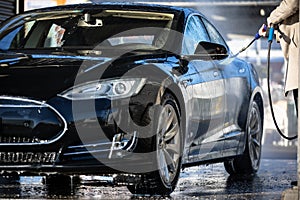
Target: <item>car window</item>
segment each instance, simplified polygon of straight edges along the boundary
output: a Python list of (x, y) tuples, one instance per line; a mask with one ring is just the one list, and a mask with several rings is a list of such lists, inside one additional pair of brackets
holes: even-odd
[(209, 37), (208, 36), (205, 28), (199, 17), (194, 15), (190, 17), (186, 25), (183, 42), (182, 53), (186, 55), (190, 55), (194, 54), (196, 49), (199, 42), (204, 41), (209, 41)]
[(223, 38), (213, 25), (204, 18), (202, 18), (202, 20), (206, 28), (209, 35), (210, 39), (211, 42), (223, 45), (227, 48), (227, 45), (224, 39)]
[[(25, 18), (16, 25), (12, 24), (0, 33), (0, 49), (4, 50), (21, 49), (52, 48), (63, 47), (79, 49), (93, 49), (99, 45), (104, 48), (130, 48), (134, 49), (139, 48), (162, 48), (168, 40), (170, 30), (173, 23), (174, 14), (168, 13), (131, 11), (112, 10), (89, 11), (90, 13), (77, 12), (70, 14), (59, 13), (55, 15), (52, 12), (48, 13), (39, 13), (32, 17)], [(86, 18), (91, 21), (86, 21), (85, 14), (90, 16)]]
[(17, 27), (8, 33), (3, 37), (0, 40), (0, 46), (2, 50), (15, 49), (19, 47), (25, 42), (24, 40), (27, 36), (33, 26), (35, 22), (33, 20), (22, 25)]

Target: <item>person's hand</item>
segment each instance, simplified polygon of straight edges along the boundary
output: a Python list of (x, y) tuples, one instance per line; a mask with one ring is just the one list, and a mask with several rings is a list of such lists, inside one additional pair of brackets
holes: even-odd
[(269, 17), (268, 19), (267, 17), (267, 24), (269, 28), (270, 28), (273, 23), (272, 22)]
[(267, 27), (264, 23), (259, 30), (259, 32), (258, 32), (261, 37), (266, 37), (267, 31)]

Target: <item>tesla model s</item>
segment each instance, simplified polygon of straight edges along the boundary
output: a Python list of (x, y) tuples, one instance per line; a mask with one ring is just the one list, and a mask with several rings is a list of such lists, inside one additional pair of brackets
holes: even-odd
[(260, 163), (263, 122), (263, 98), (257, 74), (252, 65), (238, 58), (234, 58), (222, 35), (204, 15), (193, 9), (167, 6), (120, 3), (70, 5), (34, 10), (12, 17), (0, 25), (0, 171), (5, 172), (16, 172), (20, 174), (42, 175), (50, 179), (55, 176), (100, 175), (113, 176), (115, 184), (125, 184), (132, 193), (168, 195), (175, 189), (181, 169), (196, 165), (223, 162), (226, 170), (230, 174), (252, 174), (257, 172)]

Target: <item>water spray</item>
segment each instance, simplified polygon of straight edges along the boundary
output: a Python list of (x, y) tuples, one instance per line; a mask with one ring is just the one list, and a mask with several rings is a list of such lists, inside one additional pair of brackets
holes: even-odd
[[(222, 64), (226, 65), (232, 62), (234, 59), (235, 58), (241, 53), (245, 51), (247, 49), (257, 40), (261, 38), (261, 36), (259, 32), (257, 32), (254, 37), (248, 45), (244, 47), (238, 52), (236, 54), (232, 55), (227, 59), (221, 62)], [(267, 32), (268, 30), (267, 26), (265, 24), (263, 30)]]
[[(251, 42), (246, 46), (242, 48), (239, 52), (233, 55), (232, 57), (236, 57), (241, 53), (245, 51), (247, 49), (257, 40), (261, 38), (261, 35), (257, 32), (255, 35), (255, 36)], [(264, 29), (265, 30), (267, 30), (266, 25)]]

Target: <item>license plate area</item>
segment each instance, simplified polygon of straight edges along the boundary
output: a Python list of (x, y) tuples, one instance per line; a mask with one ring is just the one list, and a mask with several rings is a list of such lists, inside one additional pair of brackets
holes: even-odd
[(0, 164), (4, 164), (2, 163), (9, 164), (50, 164), (55, 162), (58, 156), (56, 152), (0, 152)]

